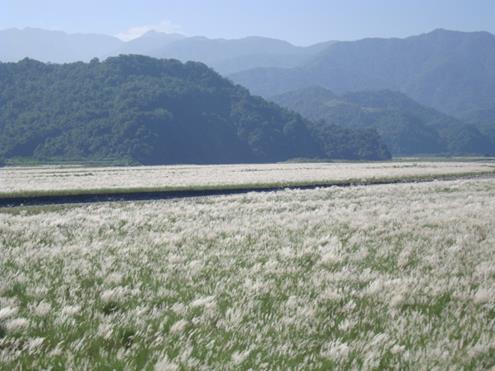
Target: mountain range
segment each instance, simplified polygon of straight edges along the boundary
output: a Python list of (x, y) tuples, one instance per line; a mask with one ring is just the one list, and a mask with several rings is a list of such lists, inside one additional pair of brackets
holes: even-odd
[(254, 94), (269, 97), (286, 92), (317, 85), (324, 87), (338, 94), (354, 91), (387, 89), (402, 92), (422, 104), (462, 119), (467, 116), (476, 117), (478, 111), (485, 112), (495, 108), (495, 36), (487, 32), (462, 32), (439, 29), (420, 35), (403, 38), (374, 38), (342, 42), (330, 41), (306, 47), (295, 46), (285, 41), (263, 37), (248, 37), (241, 39), (211, 39), (204, 37), (188, 37), (178, 34), (169, 34), (151, 31), (132, 41), (124, 42), (113, 36), (93, 34), (67, 34), (63, 32), (28, 28), (22, 30), (14, 29), (0, 31), (0, 62), (16, 62), (26, 57), (44, 62), (61, 63), (90, 60), (96, 57), (103, 59), (122, 54), (138, 54), (161, 58), (173, 58), (185, 62), (190, 60), (202, 62), (251, 90)]
[(229, 76), (235, 81), (249, 88), (253, 93), (268, 97), (290, 91), (312, 86), (319, 85), (339, 94), (354, 91), (387, 89), (402, 92), (420, 103), (437, 109), (445, 113), (461, 117), (468, 112), (495, 108), (495, 36), (486, 32), (458, 32), (439, 29), (429, 33), (402, 39), (387, 39), (373, 38), (350, 42), (340, 42), (332, 44), (308, 62), (294, 68), (257, 68), (237, 73)]
[(178, 34), (170, 34), (153, 31), (148, 32), (136, 39), (126, 42), (112, 36), (93, 34), (69, 34), (62, 32), (30, 28), (20, 29), (11, 29), (0, 31), (0, 61), (7, 62), (16, 62), (26, 57), (44, 62), (63, 63), (82, 61), (87, 62), (96, 57), (104, 59), (108, 57), (123, 54), (137, 54), (160, 58), (172, 58), (184, 61), (199, 61), (207, 64), (221, 73), (228, 74), (259, 67), (294, 67), (309, 60), (330, 45), (331, 41), (307, 47), (301, 47), (295, 46), (285, 41), (263, 37), (249, 37), (231, 40), (223, 39), (211, 39), (204, 37), (188, 37)]
[[(0, 61), (15, 62), (27, 57), (45, 62), (60, 63), (83, 61), (102, 64), (95, 57), (105, 59), (112, 56), (134, 54), (185, 61), (192, 60), (204, 63), (232, 81), (246, 87), (255, 95), (260, 95), (302, 115), (308, 121), (320, 121), (328, 126), (318, 125), (318, 132), (323, 135), (322, 128), (330, 127), (334, 133), (343, 128), (375, 130), (382, 136), (394, 155), (441, 154), (494, 154), (495, 138), (495, 36), (486, 32), (462, 32), (439, 29), (420, 35), (403, 38), (374, 38), (342, 42), (330, 41), (306, 47), (295, 46), (285, 41), (261, 37), (250, 37), (232, 40), (195, 37), (151, 31), (132, 41), (124, 42), (112, 36), (72, 34), (34, 29), (0, 31)], [(340, 155), (344, 147), (334, 152)], [(334, 141), (333, 148), (339, 147)]]

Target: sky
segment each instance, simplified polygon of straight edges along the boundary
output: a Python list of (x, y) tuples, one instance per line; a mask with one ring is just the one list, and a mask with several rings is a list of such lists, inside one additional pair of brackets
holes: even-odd
[(0, 0), (0, 29), (32, 27), (76, 33), (100, 33), (117, 36), (126, 40), (138, 37), (147, 31), (177, 32), (190, 36), (200, 35), (215, 38), (238, 38), (255, 35), (283, 39), (298, 45), (306, 45), (329, 40), (353, 40), (369, 37), (403, 37), (428, 32), (437, 28), (465, 31), (488, 31), (495, 34), (495, 0)]

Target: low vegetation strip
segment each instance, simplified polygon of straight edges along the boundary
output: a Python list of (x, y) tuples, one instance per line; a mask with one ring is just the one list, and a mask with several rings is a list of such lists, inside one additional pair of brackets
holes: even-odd
[(17, 197), (31, 197), (67, 195), (180, 191), (198, 191), (226, 189), (279, 188), (294, 186), (329, 185), (345, 183), (353, 183), (364, 184), (375, 181), (407, 179), (417, 179), (459, 175), (485, 174), (495, 172), (495, 163), (487, 162), (386, 162), (384, 163), (297, 163), (240, 165), (192, 166), (115, 167), (58, 167), (52, 166), (25, 168), (21, 167), (0, 169), (0, 198)]
[(311, 190), (245, 194), (226, 197), (116, 204), (0, 209), (0, 369), (201, 369), (489, 369), (494, 363), (495, 260), (495, 179), (480, 179)]
[(301, 182), (262, 184), (243, 184), (223, 186), (189, 188), (185, 187), (154, 189), (105, 189), (94, 191), (87, 190), (69, 191), (61, 191), (13, 194), (6, 197), (0, 196), (0, 207), (12, 207), (69, 204), (74, 203), (84, 203), (165, 200), (169, 199), (243, 194), (253, 192), (272, 192), (286, 190), (306, 190), (330, 187), (339, 187), (362, 186), (408, 183), (412, 182), (416, 183), (446, 180), (495, 177), (495, 172), (474, 173), (451, 174), (422, 176), (408, 176), (396, 178), (390, 177), (363, 179), (352, 179), (344, 181), (332, 181), (317, 183), (299, 183)]

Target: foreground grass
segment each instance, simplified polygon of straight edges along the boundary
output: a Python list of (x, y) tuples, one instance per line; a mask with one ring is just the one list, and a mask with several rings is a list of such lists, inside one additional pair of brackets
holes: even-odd
[(306, 191), (292, 191), (176, 201), (2, 210), (0, 218), (0, 368), (153, 369), (193, 369), (412, 368), (487, 369), (495, 364), (495, 255), (495, 180), (467, 180)]

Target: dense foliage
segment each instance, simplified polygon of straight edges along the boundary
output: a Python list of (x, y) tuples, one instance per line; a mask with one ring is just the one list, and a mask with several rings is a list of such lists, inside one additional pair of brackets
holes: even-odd
[(262, 162), (279, 161), (297, 157), (368, 158), (376, 159), (389, 157), (387, 150), (376, 136), (370, 136), (369, 142), (364, 132), (340, 128), (321, 132), (299, 115), (283, 109), (258, 97), (251, 96), (247, 90), (233, 84), (202, 64), (190, 62), (184, 64), (175, 60), (161, 60), (139, 56), (120, 56), (101, 62), (95, 59), (88, 64), (80, 63), (53, 65), (26, 59), (18, 63), (0, 64), (0, 158), (31, 157), (43, 160), (52, 159), (117, 159), (146, 164)]
[(319, 87), (312, 87), (291, 92), (276, 96), (271, 99), (277, 103), (293, 110), (314, 121), (321, 120), (330, 125), (339, 125), (354, 128), (373, 128), (377, 130), (394, 155), (443, 154), (465, 155), (474, 154), (495, 154), (495, 137), (489, 135), (490, 125), (480, 129), (474, 125), (469, 125), (435, 110), (421, 105), (401, 93), (390, 91), (368, 91), (349, 93), (339, 96), (326, 89)]

